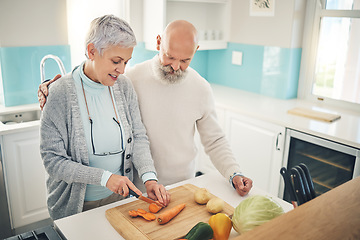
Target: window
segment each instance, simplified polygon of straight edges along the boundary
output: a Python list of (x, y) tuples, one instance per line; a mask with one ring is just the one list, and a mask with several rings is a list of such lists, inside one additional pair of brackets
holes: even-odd
[(360, 0), (312, 0), (308, 2), (304, 34), (302, 63), (300, 76), (299, 95), (300, 98), (313, 99), (344, 107), (355, 109), (359, 111), (360, 107), (360, 4)]
[(85, 59), (85, 37), (90, 25), (90, 22), (97, 17), (107, 14), (112, 14), (125, 20), (129, 21), (128, 16), (129, 18), (128, 9), (128, 0), (100, 0), (102, 1), (94, 0), (67, 0), (68, 39), (70, 47), (71, 55), (71, 60), (72, 68), (82, 63)]

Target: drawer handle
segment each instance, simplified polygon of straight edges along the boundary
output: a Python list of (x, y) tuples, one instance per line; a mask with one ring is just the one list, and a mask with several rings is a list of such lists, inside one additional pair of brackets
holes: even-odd
[(278, 133), (276, 141), (276, 150), (280, 151), (279, 144), (279, 137), (283, 134), (281, 133), (282, 132)]

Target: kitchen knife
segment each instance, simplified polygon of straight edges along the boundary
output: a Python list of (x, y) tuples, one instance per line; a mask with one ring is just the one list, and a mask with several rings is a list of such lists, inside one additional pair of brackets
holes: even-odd
[(291, 179), (292, 179), (295, 192), (296, 197), (298, 202), (298, 205), (300, 205), (306, 202), (306, 198), (305, 193), (304, 184), (302, 180), (300, 172), (295, 168), (293, 168), (290, 170), (291, 174)]
[(291, 203), (293, 204), (294, 208), (297, 207), (297, 199), (295, 195), (293, 184), (291, 183), (290, 174), (288, 172), (285, 167), (282, 167), (280, 171), (280, 172), (283, 177), (285, 185), (285, 192), (288, 192), (289, 194)]
[(143, 201), (150, 203), (154, 203), (159, 206), (161, 207), (165, 207), (164, 205), (157, 201), (155, 201), (149, 198), (145, 197), (141, 195), (139, 195), (133, 191), (133, 190), (129, 188), (129, 194), (130, 194)]
[(305, 194), (304, 197), (305, 202), (310, 201), (312, 198), (310, 191), (310, 189), (307, 179), (303, 170), (300, 166), (296, 166), (293, 168), (297, 169), (300, 174), (300, 177), (302, 181)]
[(310, 172), (308, 168), (304, 163), (301, 163), (297, 166), (301, 167), (305, 174), (305, 176), (307, 180), (309, 187), (311, 195), (311, 199), (315, 198), (316, 196), (316, 195), (313, 182), (312, 178), (310, 174)]

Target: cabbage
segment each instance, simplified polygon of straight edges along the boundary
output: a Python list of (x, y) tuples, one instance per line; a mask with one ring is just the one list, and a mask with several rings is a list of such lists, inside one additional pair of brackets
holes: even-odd
[(236, 231), (241, 234), (253, 229), (254, 227), (259, 226), (268, 221), (284, 213), (283, 209), (279, 204), (269, 197), (260, 195), (255, 195), (249, 197), (241, 202), (235, 209), (232, 219), (233, 226)]

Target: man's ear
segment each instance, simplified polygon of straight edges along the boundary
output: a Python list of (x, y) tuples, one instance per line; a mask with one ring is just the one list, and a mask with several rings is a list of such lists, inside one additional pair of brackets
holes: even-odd
[(89, 43), (87, 46), (87, 50), (88, 56), (90, 60), (94, 60), (96, 49), (93, 43)]
[(156, 48), (159, 52), (160, 49), (161, 39), (160, 35), (157, 35), (156, 42)]

